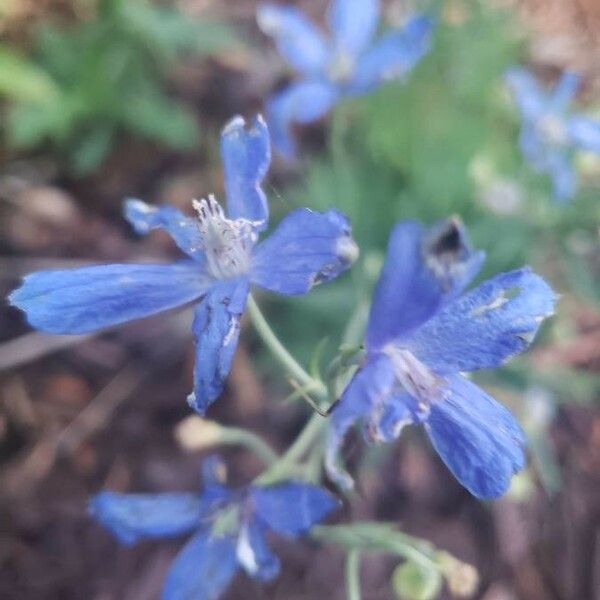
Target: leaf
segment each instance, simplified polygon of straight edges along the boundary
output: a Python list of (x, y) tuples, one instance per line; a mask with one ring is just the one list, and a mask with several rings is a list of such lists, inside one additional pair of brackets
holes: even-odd
[(43, 70), (23, 56), (4, 45), (0, 45), (0, 93), (14, 100), (22, 102), (33, 103), (41, 105), (54, 100), (60, 95), (60, 91), (53, 79)]

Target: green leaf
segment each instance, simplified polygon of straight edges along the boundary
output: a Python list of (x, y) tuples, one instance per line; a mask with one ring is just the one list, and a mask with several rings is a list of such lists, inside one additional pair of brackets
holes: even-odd
[(71, 158), (71, 165), (75, 174), (80, 176), (87, 175), (100, 165), (109, 153), (114, 139), (113, 131), (110, 126), (100, 126), (93, 129), (79, 139), (69, 150), (69, 154)]
[(143, 93), (132, 97), (123, 104), (123, 117), (125, 125), (134, 132), (163, 143), (168, 146), (179, 149), (190, 149), (197, 145), (199, 138), (199, 130), (193, 115), (185, 108), (170, 100), (157, 89), (153, 90), (146, 89)]
[(0, 94), (17, 101), (42, 105), (54, 100), (60, 95), (60, 91), (51, 77), (45, 72), (28, 59), (4, 45), (0, 45)]

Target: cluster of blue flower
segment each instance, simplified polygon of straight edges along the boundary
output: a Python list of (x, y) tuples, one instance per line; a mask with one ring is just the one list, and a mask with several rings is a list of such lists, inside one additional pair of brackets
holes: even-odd
[[(530, 345), (543, 319), (553, 313), (556, 296), (544, 280), (527, 267), (499, 275), (464, 293), (484, 262), (484, 252), (473, 249), (461, 221), (452, 218), (428, 228), (412, 220), (398, 223), (391, 234), (387, 256), (374, 296), (366, 333), (365, 354), (331, 414), (325, 461), (327, 473), (342, 489), (352, 487), (352, 479), (339, 463), (340, 448), (350, 427), (361, 421), (367, 440), (381, 442), (395, 440), (408, 424), (423, 424), (438, 454), (462, 485), (478, 498), (496, 498), (507, 491), (512, 475), (524, 467), (524, 433), (511, 413), (466, 377), (465, 372), (498, 366)], [(213, 197), (193, 202), (195, 217), (187, 216), (171, 206), (153, 207), (137, 199), (125, 202), (125, 216), (139, 235), (162, 227), (188, 258), (173, 264), (121, 264), (31, 273), (9, 299), (25, 312), (31, 326), (51, 333), (72, 334), (93, 331), (196, 301), (192, 330), (197, 352), (190, 406), (201, 415), (220, 396), (232, 363), (251, 284), (282, 294), (305, 294), (315, 285), (335, 278), (351, 266), (359, 254), (347, 218), (336, 210), (317, 212), (304, 208), (291, 211), (265, 240), (257, 240), (268, 224), (268, 205), (261, 185), (270, 164), (269, 126), (258, 116), (249, 126), (239, 115), (223, 128), (221, 144), (228, 212)], [(164, 590), (164, 599), (217, 599), (240, 566), (252, 577), (267, 581), (279, 573), (279, 562), (268, 546), (266, 534), (270, 531), (293, 537), (307, 532), (338, 505), (334, 495), (317, 485), (290, 479), (233, 490), (224, 485), (224, 465), (214, 456), (203, 463), (204, 492), (142, 495), (101, 492), (91, 501), (91, 513), (124, 543), (193, 533), (172, 566)], [(268, 121), (275, 145), (288, 157), (296, 151), (290, 126), (318, 118), (341, 96), (366, 92), (389, 77), (404, 77), (429, 47), (432, 22), (427, 16), (412, 17), (403, 29), (391, 31), (368, 47), (380, 19), (377, 0), (334, 0), (328, 14), (333, 40), (327, 41), (296, 9), (267, 5), (258, 10), (261, 29), (274, 36), (281, 53), (304, 77), (267, 102)], [(560, 198), (572, 194), (574, 178), (567, 161), (567, 148), (578, 145), (600, 152), (600, 127), (586, 118), (564, 116), (564, 110), (575, 89), (576, 79), (566, 75), (551, 98), (546, 101), (528, 74), (519, 68), (507, 74), (523, 115), (522, 151), (540, 168), (550, 171)]]

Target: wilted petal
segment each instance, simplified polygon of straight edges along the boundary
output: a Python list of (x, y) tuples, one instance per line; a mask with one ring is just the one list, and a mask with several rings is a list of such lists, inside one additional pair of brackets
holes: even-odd
[(362, 55), (357, 64), (354, 78), (350, 85), (351, 92), (364, 92), (386, 80), (401, 79), (413, 68), (430, 49), (433, 26), (433, 21), (430, 17), (423, 15), (418, 15), (409, 20), (403, 28), (391, 31), (382, 36), (375, 44)]
[(28, 321), (33, 327), (50, 333), (67, 334), (78, 334), (92, 331), (144, 317), (191, 302), (204, 294), (211, 284), (211, 280), (197, 262), (187, 261), (174, 264), (156, 265), (131, 265), (127, 264), (105, 265), (76, 269), (35, 272), (25, 277), (22, 285), (9, 296), (9, 302), (26, 313)]
[(246, 127), (246, 123), (242, 117), (236, 116), (224, 128), (221, 137), (221, 154), (224, 167), (228, 214), (231, 219), (242, 218), (253, 222), (258, 230), (262, 230), (267, 226), (268, 218), (268, 206), (266, 197), (261, 187), (261, 183), (268, 171), (271, 155), (269, 133), (266, 125), (261, 116), (257, 116), (250, 127)]
[(450, 302), (437, 314), (423, 325), (409, 338), (402, 342), (402, 346), (408, 349), (422, 362), (439, 374), (467, 371), (498, 366), (512, 356), (521, 352), (531, 343), (543, 319), (553, 313), (556, 295), (543, 279), (526, 267), (491, 278), (478, 287)]
[(416, 401), (408, 394), (404, 392), (398, 392), (385, 397), (378, 405), (374, 407), (365, 426), (365, 436), (369, 442), (391, 442), (399, 437), (405, 426), (419, 421), (415, 416)]
[(313, 485), (297, 482), (289, 482), (276, 485), (252, 487), (250, 492), (254, 510), (254, 514), (275, 531), (284, 535), (293, 536), (304, 534), (314, 525), (322, 520), (340, 504), (335, 497), (323, 488)]
[(600, 121), (578, 116), (574, 116), (567, 119), (566, 124), (568, 133), (570, 137), (577, 146), (585, 150), (600, 154)]
[(370, 349), (382, 348), (389, 341), (406, 335), (433, 315), (443, 303), (457, 294), (468, 284), (478, 271), (484, 259), (484, 253), (472, 249), (465, 230), (459, 220), (451, 218), (429, 229), (414, 221), (404, 221), (395, 226), (390, 238), (385, 263), (374, 293), (367, 331), (367, 343)]
[(354, 0), (332, 0), (328, 14), (328, 23), (333, 36), (336, 49), (347, 52), (352, 55), (356, 55), (365, 48), (377, 29), (380, 13), (380, 0), (362, 0), (358, 2)]
[(325, 466), (329, 477), (339, 486), (343, 489), (351, 489), (354, 484), (352, 477), (344, 470), (339, 461), (339, 453), (348, 432), (359, 420), (369, 417), (374, 409), (382, 403), (392, 392), (395, 381), (395, 376), (389, 358), (383, 355), (370, 357), (363, 367), (358, 370), (344, 391), (341, 399), (331, 414), (326, 447)]
[(211, 403), (222, 393), (224, 381), (229, 372), (238, 341), (240, 328), (240, 319), (246, 304), (250, 284), (244, 277), (216, 282), (196, 308), (194, 321), (192, 327), (196, 340), (196, 359), (194, 377), (194, 391), (188, 398), (189, 405), (202, 415)]
[(336, 210), (330, 210), (323, 213), (301, 208), (289, 213), (270, 236), (254, 248), (251, 272), (252, 282), (269, 290), (290, 295), (307, 293), (314, 285), (334, 278), (351, 266), (358, 255), (358, 249), (351, 236), (351, 228), (347, 218)]
[(330, 54), (329, 46), (321, 33), (308, 21), (303, 13), (294, 7), (265, 4), (260, 6), (257, 11), (257, 19), (259, 26), (264, 33), (273, 37), (280, 53), (295, 69), (306, 74), (314, 74), (322, 71)]
[(184, 547), (175, 559), (168, 573), (162, 595), (162, 600), (217, 600), (228, 586), (238, 567), (236, 555), (235, 538), (228, 536), (213, 536), (207, 531), (201, 531), (194, 536)]
[(271, 97), (267, 103), (267, 118), (272, 141), (275, 148), (285, 157), (289, 159), (294, 158), (296, 151), (296, 144), (293, 137), (292, 127), (294, 123), (308, 123), (319, 119), (332, 107), (339, 95), (338, 90), (330, 83), (324, 80), (309, 80), (293, 83), (287, 88)]
[(279, 574), (280, 568), (280, 562), (277, 556), (273, 553), (268, 544), (266, 537), (266, 527), (256, 519), (252, 519), (243, 525), (239, 534), (236, 550), (238, 562), (250, 576), (261, 581), (269, 581), (275, 578)]
[(526, 70), (520, 67), (513, 67), (506, 72), (505, 76), (505, 80), (514, 97), (522, 116), (526, 119), (531, 121), (535, 120), (546, 110), (548, 102), (534, 77)]
[(132, 544), (140, 539), (171, 537), (185, 533), (198, 527), (202, 514), (200, 502), (196, 495), (188, 493), (135, 494), (124, 494), (106, 491), (95, 495), (90, 502), (90, 512), (95, 519), (108, 529), (124, 544)]
[(519, 424), (510, 412), (481, 389), (461, 376), (455, 376), (449, 380), (449, 384), (442, 399), (432, 403), (430, 415), (425, 427), (438, 454), (462, 485), (474, 495), (483, 499), (497, 498), (506, 492), (513, 475), (524, 467), (525, 461), (524, 450), (525, 438)]
[(186, 216), (178, 209), (168, 205), (156, 207), (136, 199), (127, 199), (124, 204), (124, 216), (138, 234), (144, 235), (155, 229), (163, 229), (167, 231), (181, 250), (195, 260), (204, 263), (204, 254), (200, 232), (196, 219)]

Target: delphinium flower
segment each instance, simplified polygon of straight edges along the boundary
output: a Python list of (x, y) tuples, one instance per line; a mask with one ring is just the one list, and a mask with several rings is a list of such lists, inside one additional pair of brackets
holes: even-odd
[(140, 235), (159, 228), (165, 229), (189, 259), (171, 264), (114, 264), (67, 270), (42, 271), (28, 275), (21, 286), (9, 296), (10, 303), (24, 310), (32, 327), (51, 333), (77, 334), (96, 330), (146, 316), (192, 302), (197, 302), (192, 328), (196, 343), (194, 389), (187, 402), (201, 414), (222, 392), (238, 341), (240, 319), (245, 307), (251, 284), (286, 295), (304, 294), (317, 284), (334, 278), (352, 264), (358, 253), (347, 218), (336, 210), (317, 212), (304, 208), (295, 209), (285, 217), (269, 237), (257, 244), (258, 234), (268, 226), (268, 205), (261, 184), (270, 164), (270, 145), (268, 129), (261, 117), (257, 117), (248, 129), (242, 117), (234, 117), (222, 131), (221, 146), (228, 210), (227, 215), (214, 197), (193, 202), (198, 217), (192, 219), (171, 206), (153, 207), (137, 199), (125, 202), (125, 216)]
[(423, 425), (436, 451), (461, 484), (479, 498), (494, 498), (507, 491), (512, 475), (524, 467), (524, 435), (518, 423), (509, 411), (466, 377), (465, 372), (498, 366), (530, 344), (543, 319), (553, 313), (555, 295), (546, 282), (527, 267), (498, 275), (463, 294), (465, 288), (478, 272), (484, 260), (484, 252), (473, 250), (461, 222), (454, 218), (430, 228), (413, 221), (400, 222), (393, 229), (384, 266), (374, 293), (366, 335), (366, 358), (349, 383), (332, 415), (326, 461), (329, 474), (341, 487), (352, 488), (353, 480), (339, 465), (339, 451), (346, 433), (357, 421), (363, 421), (366, 438), (372, 441), (392, 441), (409, 424)]
[(267, 533), (272, 532), (291, 538), (303, 535), (338, 506), (338, 501), (327, 491), (317, 486), (297, 481), (288, 481), (268, 486), (253, 485), (235, 490), (224, 485), (224, 464), (215, 456), (210, 456), (203, 464), (204, 490), (200, 493), (125, 494), (106, 491), (98, 494), (91, 501), (90, 510), (93, 516), (116, 536), (122, 543), (130, 545), (142, 539), (172, 538), (186, 534), (193, 534), (176, 558), (167, 575), (162, 594), (163, 600), (216, 600), (227, 587), (240, 567), (252, 578), (262, 581), (274, 580), (280, 570), (280, 561), (268, 546)]
[(380, 11), (379, 0), (332, 0), (328, 13), (328, 23), (331, 34), (330, 40), (321, 32), (295, 7), (264, 4), (258, 8), (257, 19), (262, 31), (273, 37), (280, 53), (300, 75), (300, 79), (267, 101), (267, 119), (272, 132), (275, 147), (287, 158), (294, 158), (296, 148), (291, 129), (293, 123), (308, 123), (319, 119), (341, 98), (365, 93), (377, 87), (384, 81), (403, 78), (429, 49), (433, 21), (425, 15), (412, 16), (403, 28), (390, 30), (378, 39), (374, 38), (379, 23)]
[(536, 170), (548, 174), (552, 180), (553, 192), (557, 200), (564, 202), (573, 198), (577, 188), (577, 177), (572, 158), (578, 149), (600, 154), (600, 121), (570, 111), (569, 106), (575, 96), (580, 84), (580, 76), (572, 72), (564, 72), (552, 91), (546, 92), (541, 89), (534, 77), (525, 68), (515, 67), (508, 70), (505, 79), (515, 98), (522, 120), (520, 139), (520, 148), (526, 158)]

